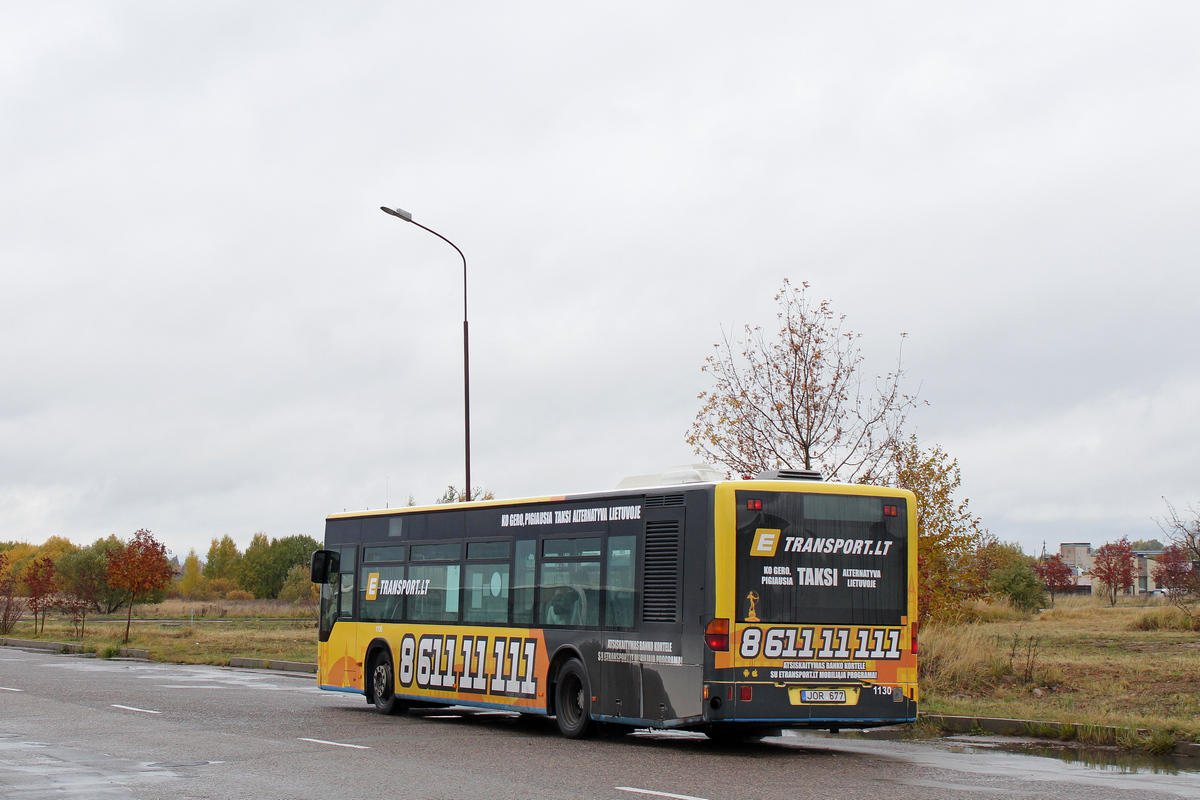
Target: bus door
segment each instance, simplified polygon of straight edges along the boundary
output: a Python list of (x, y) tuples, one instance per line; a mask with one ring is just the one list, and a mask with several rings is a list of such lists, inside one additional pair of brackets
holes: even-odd
[(641, 587), (641, 610), (634, 650), (640, 672), (642, 718), (665, 723), (702, 714), (702, 666), (684, 664), (682, 649), (682, 623), (685, 513), (683, 508), (653, 508), (648, 501), (645, 513), (645, 533), (643, 541)]
[(637, 639), (637, 570), (641, 548), (639, 536), (630, 534), (608, 536), (606, 555), (604, 629), (600, 642), (599, 669), (601, 688), (597, 712), (604, 716), (633, 720), (642, 718), (641, 695), (641, 668), (634, 658), (637, 651), (631, 648)]
[(333, 548), (337, 555), (332, 561), (325, 581), (322, 585), (319, 632), (320, 664), (323, 673), (318, 675), (318, 685), (363, 690), (362, 671), (357, 644), (357, 626), (353, 624), (355, 587), (356, 546)]

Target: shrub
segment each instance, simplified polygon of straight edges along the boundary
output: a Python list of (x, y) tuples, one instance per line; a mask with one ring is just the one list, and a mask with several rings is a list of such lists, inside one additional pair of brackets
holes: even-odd
[(964, 621), (971, 622), (986, 622), (1025, 621), (1030, 618), (1030, 614), (1013, 607), (1009, 602), (991, 602), (983, 600), (974, 600), (963, 605), (962, 614)]
[(231, 601), (240, 600), (242, 601), (255, 599), (255, 595), (251, 592), (238, 589), (230, 591), (225, 595), (225, 599)]
[(1158, 630), (1200, 631), (1200, 618), (1189, 616), (1176, 607), (1159, 607), (1147, 611), (1142, 614), (1130, 624), (1130, 629), (1147, 631)]

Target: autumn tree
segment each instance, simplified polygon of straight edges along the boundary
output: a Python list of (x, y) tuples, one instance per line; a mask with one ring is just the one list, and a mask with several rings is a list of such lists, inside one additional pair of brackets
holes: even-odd
[(923, 451), (914, 435), (894, 445), (894, 486), (914, 492), (917, 500), (918, 554), (918, 606), (921, 619), (954, 617), (969, 594), (971, 584), (969, 573), (973, 553), (988, 537), (980, 519), (970, 513), (968, 498), (959, 500), (954, 496), (962, 481), (957, 459), (952, 459), (937, 445)]
[(1043, 605), (1045, 597), (1044, 585), (1033, 570), (1031, 564), (1026, 561), (1011, 561), (992, 571), (988, 581), (988, 592), (991, 597), (1003, 599), (1019, 611), (1031, 612), (1039, 610)]
[(191, 600), (204, 599), (204, 579), (199, 558), (194, 549), (191, 549), (183, 564), (182, 572), (177, 585), (180, 596), (185, 600)]
[(281, 589), (277, 598), (288, 602), (310, 613), (315, 620), (319, 614), (320, 584), (312, 583), (310, 569), (307, 564), (296, 564), (291, 567), (286, 575)]
[(225, 580), (233, 582), (237, 582), (237, 575), (242, 555), (232, 538), (227, 533), (219, 540), (213, 538), (207, 555), (207, 559), (203, 567), (202, 576), (210, 580)]
[(1019, 544), (1002, 542), (989, 536), (982, 539), (968, 559), (969, 566), (965, 573), (967, 594), (973, 597), (1004, 600), (1018, 610), (1031, 611), (1039, 609), (1044, 601), (1044, 588), (1033, 569), (1034, 559), (1025, 554)]
[(271, 540), (262, 531), (255, 534), (244, 554), (239, 569), (239, 583), (259, 599), (273, 599), (278, 597), (290, 568), (298, 564), (308, 564), (313, 551), (321, 549), (321, 544), (311, 537), (300, 535)]
[[(271, 557), (269, 537), (262, 531), (255, 533), (241, 558), (238, 568), (237, 579), (240, 586), (260, 599), (276, 596), (271, 592), (274, 582), (274, 570)], [(274, 587), (277, 593), (279, 587)]]
[(155, 539), (149, 530), (139, 529), (131, 540), (120, 549), (108, 552), (107, 582), (113, 587), (123, 591), (127, 594), (129, 606), (124, 642), (128, 644), (133, 605), (140, 599), (167, 588), (174, 576), (172, 564), (167, 556), (166, 547)]
[(1193, 616), (1192, 606), (1200, 600), (1200, 561), (1191, 557), (1181, 545), (1173, 544), (1164, 549), (1150, 572), (1156, 584), (1161, 587), (1170, 602), (1190, 617)]
[(41, 558), (48, 558), (56, 567), (63, 557), (67, 554), (80, 549), (66, 538), (59, 536), (50, 536), (37, 548), (36, 557)]
[(106, 576), (106, 561), (103, 550), (91, 547), (77, 549), (64, 555), (57, 565), (60, 592), (64, 598), (76, 600), (85, 605), (88, 609), (99, 610), (99, 599), (103, 589), (107, 589)]
[(725, 465), (734, 475), (752, 475), (766, 469), (808, 469), (821, 471), (827, 478), (848, 481), (877, 482), (889, 472), (905, 419), (918, 400), (900, 390), (904, 371), (899, 360), (894, 372), (874, 377), (865, 368), (858, 342), (860, 335), (843, 329), (844, 316), (835, 315), (826, 300), (814, 305), (806, 298), (807, 282), (794, 289), (787, 280), (774, 298), (779, 305), (777, 332), (769, 334), (759, 327), (746, 326), (739, 340), (726, 335), (702, 368), (713, 377), (714, 387), (698, 395), (702, 405), (686, 439), (700, 457)]
[(37, 554), (38, 547), (25, 542), (7, 542), (3, 548), (8, 557), (9, 570), (16, 579), (15, 590), (21, 593), (25, 592), (21, 577), (27, 565)]
[(1033, 571), (1042, 582), (1050, 596), (1051, 606), (1054, 602), (1055, 595), (1067, 591), (1076, 585), (1077, 579), (1072, 568), (1062, 558), (1060, 554), (1054, 554), (1044, 558), (1033, 567)]
[(27, 605), (33, 616), (35, 633), (40, 633), (44, 628), (46, 612), (54, 605), (56, 587), (54, 563), (47, 555), (35, 558), (27, 564), (22, 574), (22, 580), (27, 590)]
[(110, 534), (102, 539), (98, 539), (87, 547), (80, 548), (84, 555), (89, 576), (98, 575), (96, 583), (96, 610), (103, 614), (113, 614), (124, 604), (127, 596), (125, 590), (108, 584), (108, 568), (109, 554), (120, 551), (126, 545), (114, 534)]
[(24, 615), (26, 606), (24, 598), (16, 596), (16, 577), (14, 573), (12, 559), (9, 551), (0, 551), (0, 635), (7, 636)]
[(1132, 547), (1127, 537), (1123, 537), (1116, 542), (1105, 544), (1095, 552), (1091, 572), (1092, 576), (1103, 584), (1111, 605), (1115, 606), (1118, 593), (1123, 590), (1130, 589), (1134, 586), (1135, 560)]

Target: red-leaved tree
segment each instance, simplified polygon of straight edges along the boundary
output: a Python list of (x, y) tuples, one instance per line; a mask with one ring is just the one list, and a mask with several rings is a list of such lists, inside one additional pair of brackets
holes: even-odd
[(55, 565), (49, 557), (43, 556), (32, 560), (23, 571), (22, 578), (28, 590), (28, 607), (33, 614), (35, 633), (40, 633), (44, 628), (46, 612), (54, 604), (55, 582)]
[(149, 530), (141, 529), (135, 532), (133, 539), (122, 547), (108, 552), (107, 579), (110, 587), (129, 593), (126, 633), (124, 641), (128, 644), (133, 605), (139, 599), (168, 586), (174, 575), (173, 567), (166, 554), (166, 547), (154, 538)]
[(1110, 604), (1115, 606), (1118, 592), (1125, 589), (1131, 589), (1134, 585), (1135, 559), (1132, 546), (1127, 537), (1123, 537), (1116, 542), (1107, 544), (1099, 548), (1096, 552), (1091, 572), (1093, 577), (1104, 584), (1106, 596), (1110, 599)]
[(1033, 571), (1042, 582), (1050, 596), (1052, 606), (1056, 594), (1061, 593), (1075, 586), (1077, 580), (1071, 567), (1062, 558), (1058, 553), (1044, 559), (1033, 567)]
[(1152, 569), (1152, 576), (1156, 584), (1163, 589), (1169, 600), (1188, 616), (1192, 616), (1191, 605), (1200, 601), (1200, 569), (1187, 551), (1179, 545), (1173, 544), (1164, 549)]

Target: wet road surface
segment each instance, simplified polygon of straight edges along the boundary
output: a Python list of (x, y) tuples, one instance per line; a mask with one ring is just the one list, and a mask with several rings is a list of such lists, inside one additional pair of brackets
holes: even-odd
[(786, 798), (849, 798), (935, 800), (943, 798), (1062, 798), (1069, 800), (1200, 797), (1200, 774), (1169, 762), (1137, 762), (1114, 753), (1107, 766), (1005, 752), (1011, 741), (967, 738), (926, 742), (795, 734), (743, 746), (719, 745), (697, 734), (639, 732), (621, 739), (562, 740), (551, 721), (459, 709), (427, 710), (396, 718), (375, 714), (360, 696), (319, 691), (310, 676), (221, 668), (102, 660), (0, 648), (0, 796), (17, 800), (52, 798), (305, 798), (642, 798), (721, 800), (771, 800)]

